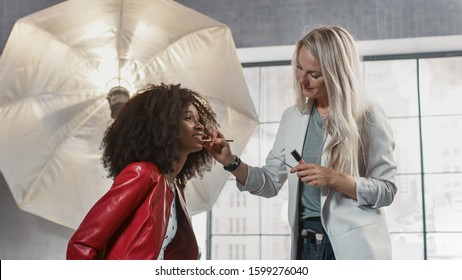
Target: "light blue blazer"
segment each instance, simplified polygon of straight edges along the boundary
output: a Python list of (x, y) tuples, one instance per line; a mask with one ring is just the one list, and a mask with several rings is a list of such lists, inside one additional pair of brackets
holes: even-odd
[[(396, 166), (393, 155), (394, 143), (392, 131), (380, 106), (375, 105), (370, 108), (367, 120), (361, 130), (361, 137), (363, 144), (363, 151), (360, 157), (360, 177), (355, 177), (356, 183), (357, 201), (328, 187), (321, 188), (321, 219), (324, 227), (330, 238), (336, 259), (392, 259), (390, 236), (383, 207), (391, 204), (397, 191), (394, 181), (396, 172)], [(313, 102), (309, 101), (302, 114), (293, 106), (286, 109), (283, 114), (273, 147), (266, 158), (266, 163), (262, 168), (249, 166), (247, 180), (244, 185), (237, 182), (237, 187), (242, 191), (248, 191), (253, 194), (265, 197), (275, 197), (287, 179), (289, 188), (288, 217), (291, 230), (291, 259), (296, 259), (298, 234), (299, 234), (298, 221), (298, 192), (299, 180), (295, 174), (290, 174), (290, 169), (276, 158), (282, 159), (292, 166), (298, 164), (289, 153), (293, 150), (302, 151), (304, 141)], [(320, 164), (325, 166), (326, 159), (324, 154)], [(329, 143), (331, 136), (327, 136), (325, 146)]]

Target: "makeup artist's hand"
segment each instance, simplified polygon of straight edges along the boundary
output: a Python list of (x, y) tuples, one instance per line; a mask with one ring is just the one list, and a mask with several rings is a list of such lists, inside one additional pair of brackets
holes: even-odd
[(298, 165), (294, 166), (289, 172), (294, 173), (299, 177), (301, 181), (315, 187), (329, 187), (350, 197), (356, 200), (357, 199), (356, 188), (356, 182), (354, 177), (346, 174), (345, 173), (341, 173), (336, 170), (324, 167), (316, 164), (310, 163), (305, 163), (302, 159)]
[(215, 159), (217, 161), (223, 165), (226, 166), (230, 165), (234, 160), (235, 158), (231, 150), (229, 143), (221, 132), (217, 130), (213, 130), (211, 136), (211, 141), (207, 142), (204, 142), (203, 146), (204, 146)]
[(336, 171), (316, 164), (310, 163), (305, 163), (302, 159), (298, 165), (294, 166), (289, 172), (294, 173), (299, 177), (301, 181), (306, 183), (312, 186), (330, 186), (333, 182), (339, 173)]

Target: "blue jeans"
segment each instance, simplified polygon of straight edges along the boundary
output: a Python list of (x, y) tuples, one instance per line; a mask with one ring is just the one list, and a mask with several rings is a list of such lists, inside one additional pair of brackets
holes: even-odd
[(319, 217), (311, 218), (304, 221), (299, 224), (299, 229), (300, 231), (298, 241), (297, 260), (335, 260), (335, 255), (332, 248), (330, 241), (324, 229), (323, 229), (321, 221)]

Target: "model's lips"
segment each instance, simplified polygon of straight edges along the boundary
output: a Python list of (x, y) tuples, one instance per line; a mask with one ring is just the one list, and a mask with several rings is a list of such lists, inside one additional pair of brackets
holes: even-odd
[(195, 138), (201, 141), (202, 142), (207, 141), (210, 137), (209, 135), (205, 135), (201, 133), (197, 134), (195, 134), (194, 133), (193, 138)]
[[(212, 142), (212, 135), (196, 134), (197, 135), (193, 135), (193, 137), (198, 139), (202, 142)], [(234, 142), (234, 140), (230, 139), (224, 139), (224, 141), (229, 142)]]

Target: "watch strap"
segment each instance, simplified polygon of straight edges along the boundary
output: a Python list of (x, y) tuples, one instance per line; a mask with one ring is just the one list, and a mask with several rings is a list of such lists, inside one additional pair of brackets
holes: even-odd
[(231, 164), (227, 166), (223, 166), (223, 168), (227, 171), (231, 172), (238, 168), (241, 163), (241, 161), (239, 157), (235, 156), (235, 159)]

